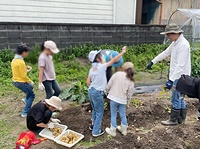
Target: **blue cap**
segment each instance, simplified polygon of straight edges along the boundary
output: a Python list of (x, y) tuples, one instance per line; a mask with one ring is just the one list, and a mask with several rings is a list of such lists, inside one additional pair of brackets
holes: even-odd
[[(119, 53), (115, 51), (111, 51), (106, 57), (106, 62), (109, 62), (110, 60), (110, 59), (111, 54), (113, 58), (116, 57)], [(114, 67), (119, 67), (123, 64), (124, 60), (121, 56), (120, 58), (121, 59), (117, 62), (111, 65)]]

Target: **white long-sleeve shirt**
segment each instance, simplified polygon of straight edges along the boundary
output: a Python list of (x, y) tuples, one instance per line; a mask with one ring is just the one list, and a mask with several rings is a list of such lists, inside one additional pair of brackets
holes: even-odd
[(182, 74), (189, 75), (191, 74), (191, 64), (190, 47), (189, 42), (185, 39), (183, 35), (181, 34), (177, 40), (171, 43), (171, 44), (168, 48), (153, 59), (152, 61), (154, 64), (162, 60), (170, 55), (171, 55), (170, 64), (170, 69), (169, 80), (174, 81), (180, 78)]

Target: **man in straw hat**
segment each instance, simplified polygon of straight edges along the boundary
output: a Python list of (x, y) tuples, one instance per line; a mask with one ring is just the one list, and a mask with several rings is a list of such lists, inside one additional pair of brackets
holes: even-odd
[(190, 50), (190, 46), (188, 41), (184, 38), (183, 34), (183, 30), (180, 29), (179, 26), (173, 23), (166, 26), (165, 31), (160, 34), (165, 35), (167, 35), (168, 39), (172, 41), (172, 42), (168, 48), (157, 56), (148, 64), (147, 69), (151, 69), (152, 65), (164, 59), (169, 56), (171, 57), (170, 62), (170, 68), (169, 79), (166, 84), (166, 88), (170, 90), (172, 87), (172, 95), (171, 99), (172, 107), (170, 117), (170, 119), (166, 121), (162, 121), (161, 124), (166, 125), (175, 125), (183, 123), (185, 122), (187, 111), (186, 104), (183, 97), (180, 92), (176, 90), (176, 86), (179, 78), (184, 74), (186, 75), (190, 75), (191, 73), (191, 65)]
[[(53, 96), (49, 99), (45, 99), (44, 101), (41, 101), (34, 105), (30, 110), (27, 116), (27, 128), (32, 131), (36, 131), (39, 132), (44, 128), (54, 128), (54, 123), (57, 123), (61, 121), (57, 119), (52, 119), (51, 117), (53, 112), (57, 110), (62, 110), (62, 105), (61, 107), (62, 102), (61, 99), (55, 96)], [(50, 122), (54, 122), (52, 123)]]

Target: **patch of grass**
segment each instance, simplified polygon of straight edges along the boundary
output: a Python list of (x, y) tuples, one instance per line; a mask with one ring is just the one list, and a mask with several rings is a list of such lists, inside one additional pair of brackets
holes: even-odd
[(184, 142), (188, 149), (192, 149), (193, 147), (192, 143), (189, 141), (184, 141)]
[(14, 123), (9, 121), (10, 120), (7, 120), (0, 118), (0, 139), (1, 137), (0, 142), (0, 148), (3, 149), (10, 149), (12, 145), (14, 149), (14, 143), (16, 139), (16, 136), (12, 135), (11, 135), (15, 128), (17, 122)]

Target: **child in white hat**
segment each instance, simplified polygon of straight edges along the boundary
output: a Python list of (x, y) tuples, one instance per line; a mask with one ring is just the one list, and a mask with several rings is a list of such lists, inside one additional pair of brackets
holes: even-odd
[(117, 62), (122, 55), (126, 52), (126, 47), (123, 47), (121, 53), (112, 59), (108, 62), (107, 63), (103, 63), (102, 55), (101, 54), (101, 50), (99, 51), (92, 51), (90, 52), (88, 57), (91, 63), (92, 63), (92, 67), (89, 72), (88, 78), (87, 79), (87, 83), (89, 86), (89, 98), (92, 108), (92, 124), (89, 128), (92, 132), (93, 137), (97, 137), (105, 133), (104, 132), (101, 128), (101, 126), (104, 110), (104, 91), (107, 84), (106, 73), (107, 67), (111, 66), (113, 63)]
[(32, 107), (28, 113), (27, 118), (27, 128), (32, 131), (40, 132), (43, 128), (54, 128), (54, 124), (53, 123), (49, 123), (50, 121), (56, 123), (60, 122), (60, 120), (51, 118), (52, 116), (52, 112), (56, 111), (57, 110), (62, 110), (62, 105), (61, 107), (62, 102), (61, 99), (55, 96), (53, 96), (49, 99), (45, 99), (44, 101), (41, 101), (36, 104)]
[[(134, 72), (133, 68), (134, 66), (131, 62), (127, 62), (122, 65), (122, 70), (124, 70), (120, 72), (116, 72), (111, 78), (106, 88), (106, 91), (109, 92), (107, 98), (110, 99), (111, 120), (111, 124), (110, 128), (106, 128), (106, 132), (114, 137), (116, 136), (116, 129), (117, 129), (124, 135), (126, 135), (128, 126), (126, 115), (126, 105), (128, 100), (131, 99), (132, 96), (134, 92), (134, 80), (133, 75), (134, 77)], [(117, 116), (117, 111), (119, 111), (119, 113), (121, 120), (121, 126), (117, 126), (116, 122)]]
[[(43, 43), (41, 47), (42, 52), (39, 57), (38, 61), (39, 73), (39, 82), (38, 89), (43, 91), (44, 89), (46, 93), (46, 99), (48, 99), (52, 97), (52, 96), (56, 96), (58, 97), (61, 92), (61, 89), (56, 79), (56, 75), (54, 65), (52, 56), (54, 55), (52, 54), (56, 54), (60, 51), (59, 50), (57, 47), (56, 43), (50, 40), (48, 40)], [(54, 94), (53, 92), (54, 90)]]

